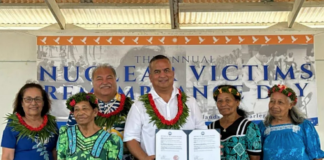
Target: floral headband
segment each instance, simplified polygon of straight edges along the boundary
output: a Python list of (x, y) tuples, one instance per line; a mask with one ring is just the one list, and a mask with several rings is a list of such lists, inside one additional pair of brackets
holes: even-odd
[(285, 95), (290, 98), (293, 102), (297, 103), (297, 98), (296, 94), (292, 89), (287, 87), (284, 85), (283, 85), (277, 84), (279, 85), (274, 85), (273, 87), (268, 90), (268, 95), (270, 98), (271, 94), (273, 94), (275, 92), (279, 92)]
[(238, 96), (239, 98), (240, 99), (241, 99), (241, 95), (235, 88), (227, 87), (229, 86), (226, 86), (219, 88), (216, 90), (215, 89), (213, 96), (216, 101), (218, 95), (222, 93), (229, 93), (233, 95), (234, 96)]
[(75, 110), (73, 109), (76, 104), (83, 101), (87, 101), (93, 104), (98, 104), (98, 101), (94, 94), (90, 93), (78, 93), (74, 95), (67, 100), (66, 103), (67, 108), (71, 111)]

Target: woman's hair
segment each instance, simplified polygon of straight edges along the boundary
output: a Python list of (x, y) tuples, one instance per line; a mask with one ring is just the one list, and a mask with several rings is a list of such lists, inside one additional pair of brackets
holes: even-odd
[[(303, 123), (303, 122), (306, 118), (305, 114), (303, 113), (294, 105), (289, 111), (288, 115), (290, 118), (293, 124), (297, 125)], [(274, 118), (268, 111), (268, 113), (266, 117), (265, 116), (264, 124), (265, 126), (269, 126)], [(293, 103), (295, 104), (288, 96), (287, 99), (288, 100), (289, 104)]]
[(22, 106), (24, 95), (26, 90), (30, 88), (35, 88), (39, 89), (42, 95), (43, 103), (43, 107), (41, 112), (41, 116), (48, 114), (51, 108), (51, 101), (47, 93), (42, 87), (40, 84), (32, 83), (27, 83), (21, 88), (17, 94), (14, 102), (13, 107), (14, 108), (13, 113), (18, 113), (22, 116), (25, 116), (25, 113)]
[(66, 103), (67, 109), (68, 109), (72, 112), (74, 112), (74, 108), (76, 104), (84, 101), (89, 103), (92, 108), (92, 109), (99, 108), (98, 105), (98, 100), (94, 94), (92, 93), (87, 93), (81, 92), (76, 94), (75, 94), (69, 98), (67, 99)]
[[(213, 97), (216, 102), (217, 102), (217, 98), (219, 94), (220, 90), (225, 93), (231, 93), (234, 96), (235, 100), (239, 101), (240, 103), (241, 99), (241, 95), (238, 91), (236, 87), (231, 85), (219, 85), (215, 91), (214, 90), (214, 95)], [(239, 106), (237, 106), (237, 110), (236, 110), (239, 115), (243, 117), (247, 117), (247, 113), (242, 109), (239, 108)], [(230, 92), (229, 91), (230, 88)]]

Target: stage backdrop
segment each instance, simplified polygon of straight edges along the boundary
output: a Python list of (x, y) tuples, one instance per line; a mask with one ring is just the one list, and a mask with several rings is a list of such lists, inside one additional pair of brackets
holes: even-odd
[(118, 91), (125, 94), (133, 99), (137, 99), (141, 95), (150, 91), (151, 84), (149, 78), (148, 64), (153, 55), (163, 54), (169, 57), (175, 71), (175, 86), (179, 87), (189, 95), (195, 97), (207, 124), (221, 118), (212, 95), (217, 86), (224, 84), (236, 85), (243, 96), (240, 107), (248, 112), (250, 119), (256, 121), (263, 120), (268, 111), (268, 104), (267, 89), (275, 84), (284, 84), (294, 89), (298, 96), (297, 106), (312, 120), (313, 124), (317, 125), (317, 89), (315, 80), (315, 62), (313, 44), (313, 35), (272, 35), (238, 36), (214, 36), (86, 36), (38, 36), (37, 41), (38, 48), (37, 55), (37, 79), (44, 87), (53, 101), (52, 113), (61, 121), (66, 121), (69, 113), (65, 105), (65, 100), (70, 96), (79, 92), (92, 92), (91, 75), (93, 67), (100, 64), (108, 63), (116, 68), (118, 80)]

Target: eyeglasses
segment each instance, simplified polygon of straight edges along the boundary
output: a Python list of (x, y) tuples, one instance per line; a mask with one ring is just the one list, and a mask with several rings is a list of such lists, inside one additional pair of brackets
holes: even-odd
[(41, 98), (23, 98), (25, 103), (32, 103), (33, 99), (35, 102), (36, 103), (42, 103), (43, 101), (43, 99)]

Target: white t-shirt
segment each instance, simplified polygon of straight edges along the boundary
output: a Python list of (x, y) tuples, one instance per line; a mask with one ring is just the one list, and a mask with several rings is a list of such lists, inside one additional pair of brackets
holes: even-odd
[[(146, 113), (146, 109), (142, 101), (137, 100), (133, 104), (128, 114), (125, 127), (124, 134), (124, 142), (130, 141), (134, 139), (140, 143), (142, 149), (150, 156), (155, 154), (155, 131), (157, 128), (153, 122), (150, 123), (150, 116)], [(157, 108), (161, 114), (166, 120), (170, 120), (174, 118), (177, 114), (178, 108), (177, 94), (179, 93), (178, 89), (174, 87), (171, 97), (167, 104), (155, 91), (153, 87), (150, 92)], [(186, 129), (190, 130), (195, 129), (207, 129), (207, 126), (206, 126), (196, 101), (193, 97), (187, 97), (187, 100), (186, 104), (189, 110), (189, 115), (185, 124), (180, 129), (186, 130)]]

